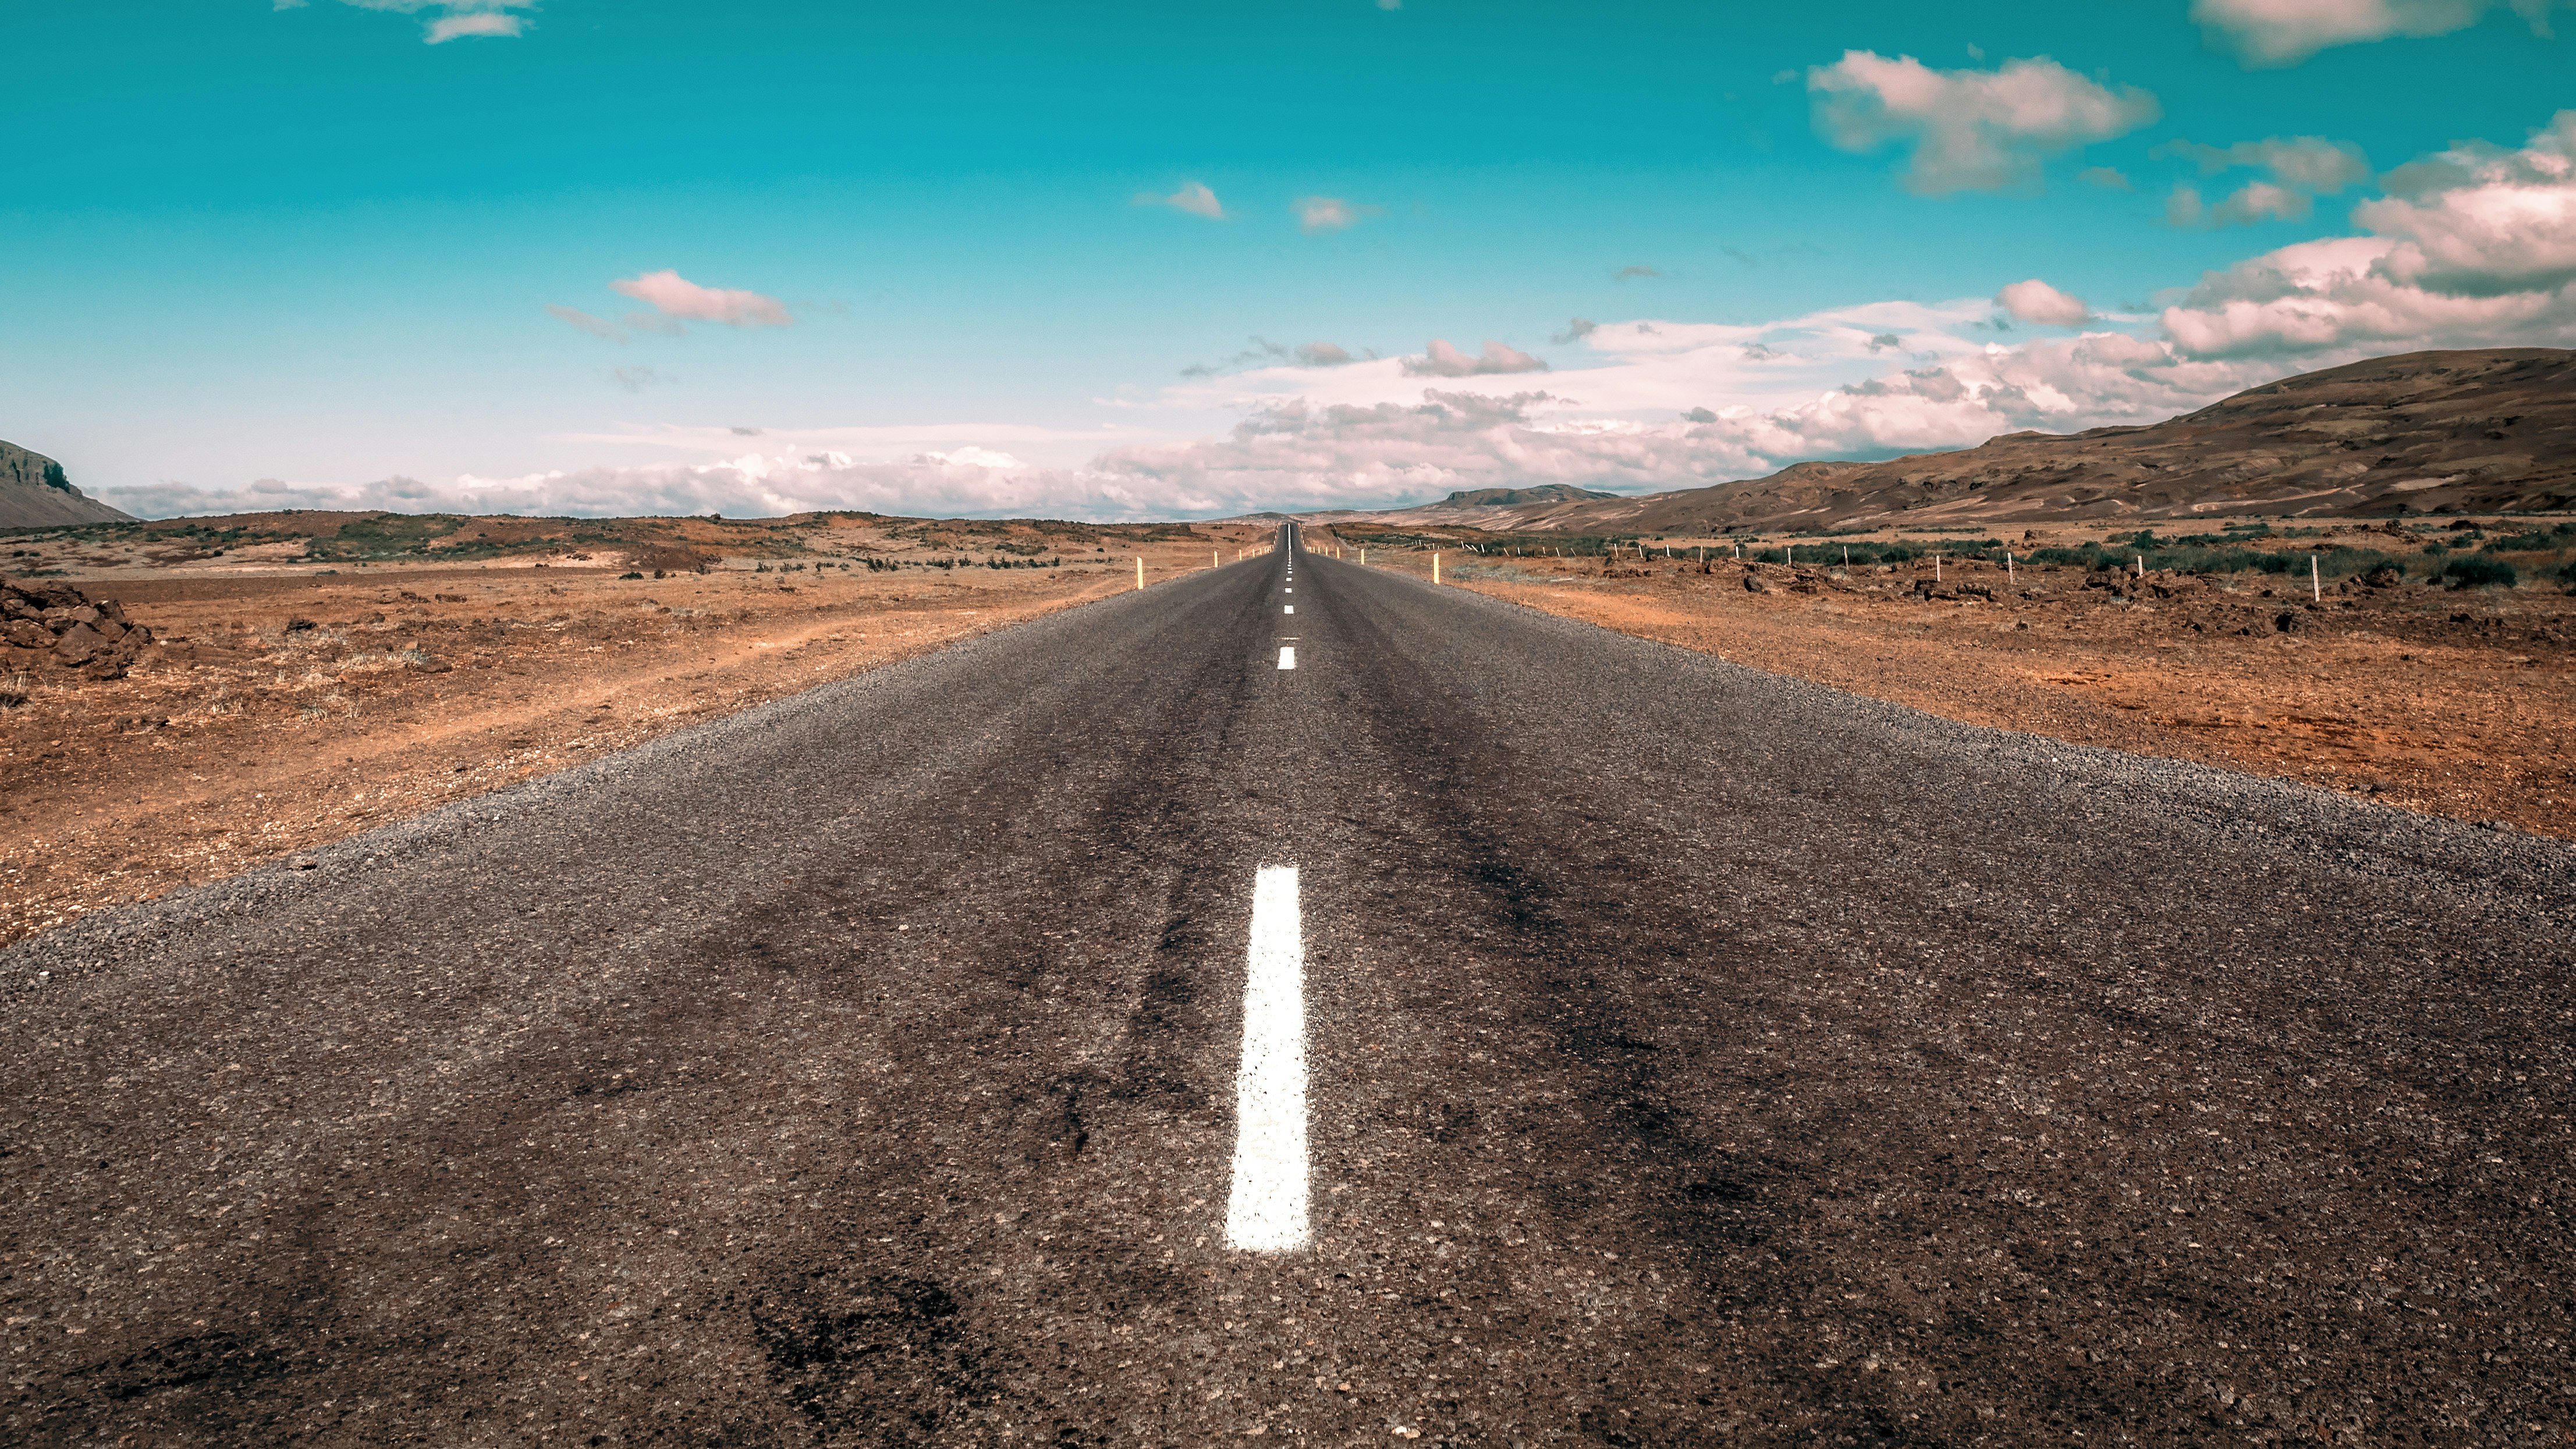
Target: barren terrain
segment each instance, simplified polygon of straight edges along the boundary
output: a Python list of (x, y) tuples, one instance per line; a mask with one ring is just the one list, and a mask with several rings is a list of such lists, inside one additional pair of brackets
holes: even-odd
[[(2139, 753), (2191, 760), (2358, 793), (2416, 810), (2576, 839), (2576, 602), (2553, 580), (2506, 588), (2462, 588), (2426, 579), (2425, 545), (2458, 535), (2330, 525), (2318, 541), (2290, 540), (2286, 548), (2382, 545), (2412, 567), (2386, 588), (2327, 575), (2317, 601), (2304, 574), (2148, 572), (2141, 579), (2075, 567), (1958, 560), (1880, 566), (1831, 564), (1843, 540), (1800, 541), (1799, 564), (1736, 562), (1726, 541), (1650, 543), (1644, 557), (1483, 560), (1448, 552), (1445, 578), (1514, 602), (1956, 719)], [(1371, 563), (1428, 574), (1429, 551), (1373, 549)], [(2030, 535), (2025, 549), (2077, 543), (2073, 529)], [(1687, 557), (1696, 546), (1716, 556), (1704, 572)]]
[(331, 557), (335, 538), (293, 531), (214, 554), (135, 527), (0, 538), (0, 570), (28, 589), (66, 584), (115, 601), (152, 636), (126, 668), (69, 668), (51, 650), (0, 648), (0, 943), (109, 905), (156, 896), (640, 742), (653, 736), (1134, 585), (1140, 551), (1152, 584), (1233, 556), (1257, 531), (1078, 528), (1057, 538), (994, 525), (921, 526), (843, 519), (705, 528), (685, 545), (706, 572), (629, 568), (646, 560), (614, 549), (532, 544), (456, 565), (414, 555), (371, 563)]

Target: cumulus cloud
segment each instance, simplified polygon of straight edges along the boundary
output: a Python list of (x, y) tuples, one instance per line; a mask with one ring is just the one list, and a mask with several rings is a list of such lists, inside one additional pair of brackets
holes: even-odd
[(1227, 215), (1213, 190), (1198, 181), (1186, 181), (1171, 195), (1139, 193), (1133, 197), (1134, 204), (1166, 207), (1210, 220), (1226, 220)]
[(1588, 318), (1572, 317), (1562, 331), (1551, 335), (1551, 341), (1561, 345), (1571, 344), (1588, 338), (1597, 328), (1598, 324)]
[[(359, 9), (425, 16), (423, 36), (425, 43), (435, 45), (466, 37), (514, 37), (523, 34), (526, 21), (518, 12), (536, 8), (537, 0), (342, 0)], [(275, 10), (306, 9), (306, 0), (275, 0)]]
[(1320, 196), (1299, 197), (1293, 204), (1292, 209), (1298, 218), (1300, 228), (1306, 235), (1317, 235), (1349, 229), (1366, 217), (1377, 214), (1378, 208), (1358, 205), (1343, 199)]
[(2576, 336), (2576, 111), (2563, 111), (2518, 150), (2471, 143), (2400, 168), (2387, 178), (2389, 194), (2354, 207), (2353, 217), (2370, 235), (2332, 238), (2285, 247), (2211, 274), (2161, 315), (2165, 332), (2182, 348), (2197, 356), (2266, 356), (2366, 347), (2491, 346), (2540, 343), (2563, 345)]
[(1402, 372), (1412, 376), (1461, 377), (1523, 373), (1547, 370), (1548, 364), (1540, 359), (1491, 339), (1485, 342), (1480, 355), (1470, 356), (1443, 339), (1429, 341), (1425, 356), (1404, 358)]
[(2315, 195), (2336, 193), (2371, 176), (2370, 162), (2358, 146), (2314, 136), (2271, 137), (2221, 148), (2178, 139), (2158, 146), (2152, 154), (2192, 159), (2206, 178), (2234, 168), (2266, 171), (2271, 179), (2249, 182), (2214, 206), (2206, 203), (2198, 187), (2179, 184), (2166, 202), (2166, 221), (2177, 226), (2212, 226), (2243, 225), (2268, 220), (2303, 220), (2311, 214)]
[[(2419, 37), (2443, 34), (2466, 28), (2500, 5), (2498, 0), (2194, 0), (2190, 14), (2213, 42), (2233, 50), (2248, 66), (2292, 65), (2328, 47), (2404, 36)], [(2538, 34), (2548, 34), (2548, 15), (2558, 0), (2504, 0)]]
[(781, 301), (752, 291), (704, 287), (683, 278), (674, 270), (666, 269), (612, 282), (612, 290), (655, 307), (663, 316), (677, 322), (698, 321), (737, 327), (791, 326), (793, 319)]
[(2085, 302), (2054, 287), (2040, 279), (2033, 278), (2005, 286), (1995, 297), (1995, 303), (2023, 322), (2065, 327), (2080, 326), (2092, 319), (2090, 309)]
[(2107, 87), (2043, 58), (2009, 60), (1996, 70), (1938, 71), (1914, 59), (1852, 50), (1832, 65), (1813, 67), (1806, 76), (1816, 130), (1829, 144), (1861, 154), (1894, 142), (1913, 148), (1903, 177), (1910, 188), (1925, 194), (2022, 189), (2037, 185), (2042, 158), (2129, 133), (2160, 118), (2160, 105), (2151, 93), (2133, 86)]

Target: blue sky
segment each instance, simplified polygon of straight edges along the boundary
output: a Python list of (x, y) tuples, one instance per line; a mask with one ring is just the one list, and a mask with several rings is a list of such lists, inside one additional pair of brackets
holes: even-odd
[(2166, 414), (2263, 378), (2411, 346), (2566, 344), (2576, 335), (2576, 154), (2575, 11), (2540, 0), (2179, 0), (2118, 6), (1521, 4), (735, 6), (600, 0), (198, 0), (0, 12), (0, 51), (18, 58), (0, 108), (14, 171), (0, 203), (0, 436), (60, 458), (82, 486), (143, 513), (289, 504), (765, 513), (808, 505), (1111, 516), (1402, 501), (1487, 484), (1571, 481), (1632, 491), (1755, 475), (1800, 457), (1867, 456)]

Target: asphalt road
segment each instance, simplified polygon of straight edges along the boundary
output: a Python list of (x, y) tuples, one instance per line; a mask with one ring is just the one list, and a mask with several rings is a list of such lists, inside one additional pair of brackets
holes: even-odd
[[(0, 955), (0, 1273), (8, 1444), (1195, 1444), (1259, 1434), (1337, 1443), (2563, 1443), (2576, 1438), (2570, 1227), (2576, 852), (2281, 785), (1961, 726), (1302, 553), (1261, 557), (1050, 617), (225, 883), (37, 937)], [(1265, 1141), (1290, 1247), (1250, 1252), (1229, 1240), (1248, 1027), (1303, 1107)]]

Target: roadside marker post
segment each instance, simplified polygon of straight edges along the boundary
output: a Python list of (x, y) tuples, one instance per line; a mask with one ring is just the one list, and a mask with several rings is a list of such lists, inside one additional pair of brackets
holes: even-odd
[(2312, 574), (2312, 601), (2321, 602), (2321, 574), (2317, 555), (2311, 554)]
[(2134, 577), (2141, 579), (2143, 578), (2143, 553), (2136, 555), (2135, 571)]
[(2007, 560), (2008, 586), (2012, 586), (2014, 582), (2014, 564), (2012, 551), (2007, 549)]
[(1136, 590), (1141, 591), (1145, 588), (1144, 571), (1144, 561), (1140, 555), (1135, 559), (1136, 569)]
[(1432, 582), (1437, 586), (1441, 580), (1441, 554), (1435, 551), (1432, 556)]

